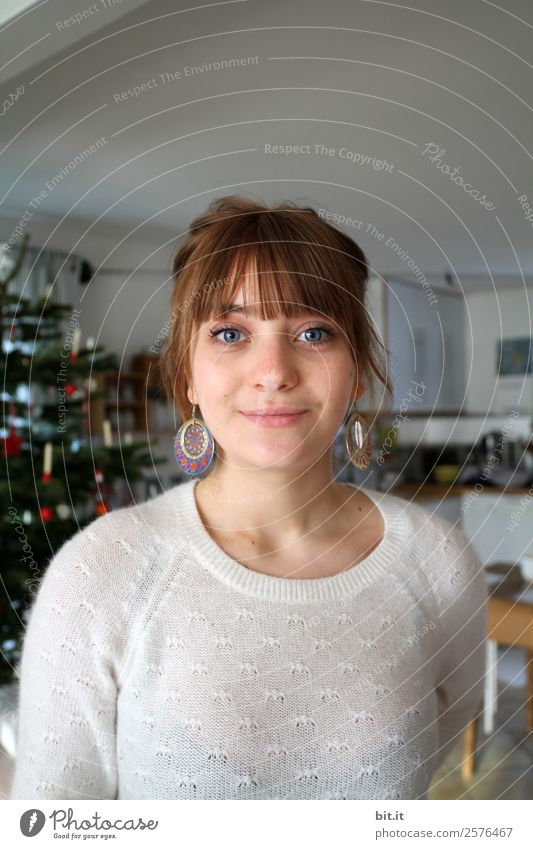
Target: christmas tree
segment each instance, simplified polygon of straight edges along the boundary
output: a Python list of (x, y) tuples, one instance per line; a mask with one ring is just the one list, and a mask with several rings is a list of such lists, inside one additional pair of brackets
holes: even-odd
[(3, 368), (2, 409), (4, 475), (0, 484), (0, 513), (3, 523), (0, 604), (0, 685), (15, 679), (28, 613), (47, 565), (59, 547), (79, 529), (114, 507), (131, 503), (133, 496), (118, 498), (116, 482), (126, 480), (128, 485), (143, 478), (142, 467), (159, 463), (164, 458), (152, 457), (148, 443), (126, 439), (121, 445), (112, 445), (109, 422), (105, 422), (103, 441), (90, 433), (90, 401), (103, 394), (96, 392), (94, 373), (119, 368), (115, 355), (89, 343), (82, 346), (77, 311), (67, 304), (54, 303), (51, 298), (52, 286), (40, 298), (31, 300), (8, 291), (9, 282), (15, 278), (20, 266), (18, 261), (3, 276), (0, 262), (0, 318), (1, 360)]

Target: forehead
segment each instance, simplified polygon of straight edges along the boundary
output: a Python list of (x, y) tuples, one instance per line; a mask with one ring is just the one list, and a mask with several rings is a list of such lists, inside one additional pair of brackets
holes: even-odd
[(304, 260), (295, 263), (297, 269), (290, 267), (293, 263), (288, 261), (286, 256), (258, 252), (252, 247), (248, 250), (237, 250), (228, 260), (225, 268), (210, 272), (206, 276), (224, 283), (198, 299), (197, 319), (198, 323), (234, 317), (265, 321), (311, 318), (317, 320), (329, 318), (341, 324), (347, 311), (340, 306), (340, 300), (334, 297), (326, 279), (317, 275), (314, 267), (309, 271)]
[[(261, 319), (260, 308), (260, 300), (257, 291), (254, 292), (252, 286), (247, 286), (246, 298), (242, 285), (236, 289), (231, 299), (231, 303), (226, 302), (221, 305), (221, 315), (225, 316), (234, 314), (250, 318), (257, 318)], [(322, 315), (321, 311), (312, 308), (302, 304), (299, 314)], [(281, 312), (283, 315), (283, 305), (281, 305)]]

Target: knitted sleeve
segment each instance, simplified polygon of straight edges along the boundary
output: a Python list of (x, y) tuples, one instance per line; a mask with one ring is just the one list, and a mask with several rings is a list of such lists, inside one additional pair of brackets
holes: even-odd
[(436, 686), (438, 710), (438, 749), (435, 769), (439, 766), (453, 747), (458, 743), (465, 728), (480, 708), (483, 690), (487, 628), (487, 606), (488, 592), (484, 569), (475, 551), (463, 531), (451, 528), (445, 536), (441, 553), (441, 573), (434, 587), (438, 612), (436, 636), (438, 642), (435, 658), (437, 673)]
[(10, 799), (115, 799), (117, 790), (117, 774), (115, 748), (115, 728), (117, 691), (114, 658), (116, 640), (113, 625), (113, 554), (96, 545), (101, 518), (71, 538), (58, 551), (45, 572), (30, 612), (19, 670), (20, 690), (15, 769)]

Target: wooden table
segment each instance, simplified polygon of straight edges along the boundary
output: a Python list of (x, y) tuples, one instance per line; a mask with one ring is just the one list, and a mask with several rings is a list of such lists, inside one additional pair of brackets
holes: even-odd
[[(485, 718), (488, 711), (495, 715), (497, 702), (496, 679), (497, 645), (519, 646), (525, 650), (527, 682), (527, 732), (533, 731), (533, 585), (526, 583), (522, 578), (519, 568), (513, 564), (495, 563), (486, 568), (487, 575), (504, 574), (503, 578), (489, 588), (488, 610), (487, 653), (493, 660), (486, 673), (487, 677), (484, 708)], [(475, 741), (480, 716), (479, 712), (466, 727), (463, 742), (463, 757), (461, 767), (461, 773), (464, 780), (471, 780), (475, 767)]]

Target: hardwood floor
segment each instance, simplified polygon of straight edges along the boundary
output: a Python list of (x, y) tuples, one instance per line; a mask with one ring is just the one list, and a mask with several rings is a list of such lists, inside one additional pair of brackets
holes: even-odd
[(9, 792), (13, 769), (13, 761), (10, 757), (0, 745), (0, 799), (5, 800), (9, 798)]
[(508, 688), (498, 697), (498, 712), (497, 723), (494, 733), (488, 737), (484, 735), (480, 721), (476, 743), (476, 767), (472, 780), (465, 784), (461, 777), (460, 764), (462, 753), (461, 745), (456, 746), (435, 774), (426, 797), (433, 800), (446, 799), (477, 800), (504, 799), (524, 800), (533, 798), (533, 733), (526, 733), (526, 688)]

